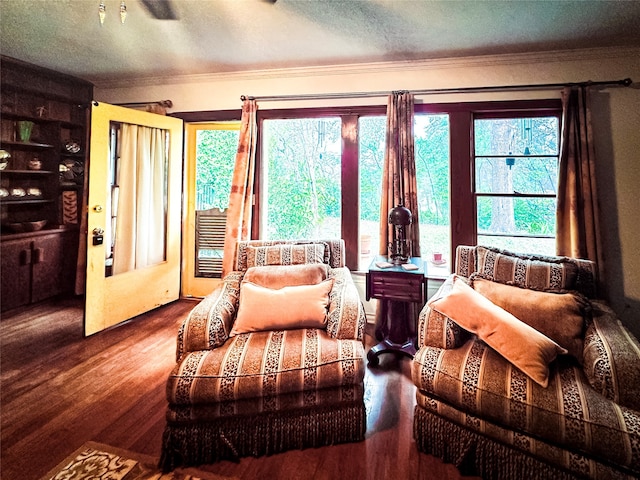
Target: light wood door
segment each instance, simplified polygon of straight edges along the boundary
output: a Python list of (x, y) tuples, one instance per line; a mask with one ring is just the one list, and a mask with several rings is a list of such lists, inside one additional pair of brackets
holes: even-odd
[[(86, 298), (85, 311), (85, 335), (90, 335), (177, 299), (180, 291), (180, 250), (182, 139), (182, 120), (174, 118), (95, 102), (92, 107), (89, 179)], [(165, 242), (164, 259), (152, 265), (115, 274), (109, 269), (111, 243), (109, 234), (113, 224), (111, 203), (114, 198), (113, 177), (113, 152), (117, 147), (114, 137), (114, 125), (143, 126), (166, 131), (167, 139), (165, 146), (167, 153), (165, 176), (165, 201), (155, 202), (165, 213), (164, 239), (157, 239)], [(126, 192), (118, 191), (120, 197)], [(99, 232), (103, 232), (101, 240)]]

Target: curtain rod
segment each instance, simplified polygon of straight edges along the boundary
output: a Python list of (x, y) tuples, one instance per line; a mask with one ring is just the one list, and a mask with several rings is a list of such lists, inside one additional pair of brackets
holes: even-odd
[[(415, 95), (446, 94), (467, 93), (513, 91), (540, 90), (554, 89), (577, 86), (621, 86), (628, 87), (633, 83), (630, 77), (621, 80), (601, 81), (592, 81), (568, 83), (530, 84), (502, 86), (468, 87), (414, 90), (410, 91)], [(304, 100), (333, 99), (346, 99), (376, 97), (385, 97), (389, 95), (389, 91), (371, 92), (334, 93), (316, 94), (287, 95), (279, 96), (253, 96), (241, 95), (240, 100), (281, 101)]]
[(140, 102), (135, 102), (117, 103), (113, 104), (117, 106), (130, 107), (142, 106), (153, 105), (158, 105), (162, 107), (168, 108), (172, 108), (173, 104), (171, 100), (158, 100), (160, 101)]

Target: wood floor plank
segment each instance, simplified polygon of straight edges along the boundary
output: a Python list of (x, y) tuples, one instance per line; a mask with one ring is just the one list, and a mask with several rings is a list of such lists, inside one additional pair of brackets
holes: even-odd
[[(167, 376), (175, 363), (176, 335), (180, 325), (195, 303), (188, 301), (174, 302), (117, 327), (86, 338), (82, 334), (83, 304), (77, 299), (42, 304), (4, 317), (0, 322), (0, 465), (2, 479), (37, 479), (86, 442), (91, 440), (159, 458), (166, 411), (165, 388)], [(456, 469), (418, 451), (412, 438), (412, 425), (415, 391), (411, 379), (408, 359), (398, 359), (391, 355), (382, 355), (379, 368), (367, 370), (365, 377), (365, 402), (367, 409), (367, 439), (362, 442), (289, 452), (260, 458), (245, 458), (236, 463), (227, 461), (201, 467), (206, 471), (237, 478), (336, 479), (367, 480), (388, 479), (407, 480), (435, 478), (449, 480), (461, 478)], [(374, 339), (367, 335), (368, 347)]]

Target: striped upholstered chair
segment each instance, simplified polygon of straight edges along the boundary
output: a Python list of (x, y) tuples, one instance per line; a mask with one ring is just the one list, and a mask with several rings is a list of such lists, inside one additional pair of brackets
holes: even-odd
[[(544, 257), (518, 254), (485, 247), (459, 246), (456, 253), (456, 277), (445, 283), (424, 308), (419, 317), (418, 350), (412, 363), (412, 378), (418, 389), (414, 420), (414, 436), (419, 450), (436, 455), (469, 473), (495, 479), (533, 478), (538, 479), (640, 479), (640, 345), (604, 302), (596, 299), (595, 264), (589, 261), (563, 257)], [(500, 323), (490, 318), (503, 315), (499, 307), (517, 317)], [(474, 334), (462, 328), (473, 316)], [(549, 345), (555, 350), (552, 356), (544, 358), (543, 351), (549, 352)], [(507, 341), (500, 345), (499, 336)]]
[(235, 270), (225, 277), (222, 285), (199, 303), (188, 316), (178, 333), (177, 364), (169, 377), (167, 387), (168, 409), (161, 464), (166, 471), (181, 465), (194, 465), (247, 456), (257, 456), (295, 449), (362, 440), (366, 429), (366, 419), (363, 398), (364, 354), (363, 336), (365, 321), (364, 310), (348, 270), (344, 265), (344, 240), (306, 240), (302, 241), (254, 241), (240, 242), (236, 251)]

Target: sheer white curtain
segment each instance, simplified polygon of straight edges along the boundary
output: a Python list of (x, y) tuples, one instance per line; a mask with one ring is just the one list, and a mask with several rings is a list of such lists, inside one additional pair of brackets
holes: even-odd
[(159, 263), (165, 260), (167, 134), (164, 130), (122, 123), (120, 139), (120, 157), (117, 163), (116, 182), (118, 186), (117, 205), (113, 205), (115, 218), (115, 242), (113, 260), (113, 273), (117, 274)]

